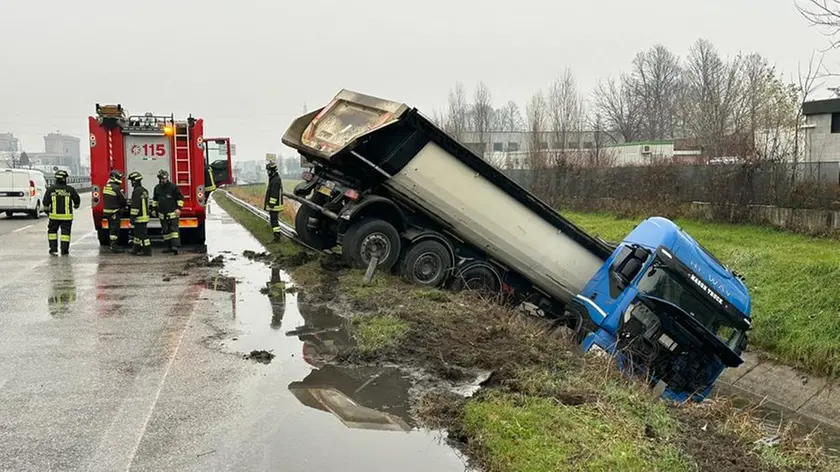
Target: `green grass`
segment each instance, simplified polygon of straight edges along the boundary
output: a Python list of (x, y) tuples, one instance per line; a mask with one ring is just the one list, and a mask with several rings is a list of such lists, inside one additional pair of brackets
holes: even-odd
[(356, 348), (363, 353), (370, 353), (399, 344), (409, 328), (407, 323), (393, 315), (380, 315), (374, 316), (358, 315), (353, 317), (353, 335), (356, 342)]
[[(733, 269), (744, 274), (752, 299), (753, 332), (751, 336), (751, 346), (757, 347), (774, 358), (817, 374), (833, 377), (840, 377), (840, 242), (784, 232), (762, 227), (689, 221), (677, 221), (683, 228), (722, 261)], [(608, 240), (619, 241), (641, 220), (617, 219), (613, 215), (564, 212), (567, 217), (587, 231)]]
[[(466, 433), (478, 439), (485, 452), (490, 470), (523, 472), (530, 471), (637, 471), (652, 470), (677, 472), (691, 470), (691, 464), (674, 444), (658, 444), (654, 439), (646, 437), (643, 419), (603, 404), (592, 404), (581, 406), (570, 406), (559, 404), (551, 398), (525, 396), (501, 393), (488, 395), (480, 400), (467, 402), (464, 419)], [(663, 406), (661, 414), (668, 416)]]

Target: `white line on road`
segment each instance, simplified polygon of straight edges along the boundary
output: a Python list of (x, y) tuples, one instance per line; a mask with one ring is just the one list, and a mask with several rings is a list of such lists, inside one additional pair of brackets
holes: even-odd
[(13, 233), (17, 233), (18, 232), (23, 231), (32, 227), (36, 225), (33, 224), (30, 224), (30, 225), (22, 227), (12, 231)]

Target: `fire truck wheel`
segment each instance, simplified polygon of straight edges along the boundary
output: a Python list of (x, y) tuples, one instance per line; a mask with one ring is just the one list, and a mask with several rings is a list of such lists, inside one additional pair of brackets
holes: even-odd
[(388, 270), (392, 268), (398, 259), (401, 249), (401, 238), (395, 227), (386, 221), (379, 219), (365, 219), (358, 222), (347, 231), (342, 242), (342, 251), (347, 260), (355, 267), (361, 269), (367, 268), (373, 255), (379, 256), (378, 268)]

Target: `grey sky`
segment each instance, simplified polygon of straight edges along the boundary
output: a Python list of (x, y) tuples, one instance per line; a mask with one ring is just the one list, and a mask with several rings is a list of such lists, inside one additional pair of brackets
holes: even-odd
[[(770, 58), (782, 70), (795, 75), (798, 62), (805, 62), (813, 49), (826, 47), (827, 39), (805, 23), (790, 0), (597, 0), (573, 2), (566, 0), (471, 1), (427, 0), (421, 2), (324, 0), (307, 2), (173, 0), (118, 1), (90, 0), (0, 0), (0, 64), (0, 132), (13, 132), (27, 150), (43, 150), (43, 134), (58, 130), (87, 139), (87, 118), (96, 103), (121, 102), (131, 113), (192, 114), (206, 119), (207, 135), (230, 135), (238, 145), (238, 159), (261, 158), (267, 152), (291, 153), (279, 141), (288, 124), (303, 108), (323, 105), (342, 87), (410, 103), (429, 114), (445, 102), (447, 92), (458, 79), (469, 87), (483, 79), (498, 103), (512, 98), (522, 105), (535, 89), (546, 86), (564, 67), (571, 66), (582, 88), (589, 90), (598, 79), (625, 70), (636, 52), (660, 42), (682, 55), (698, 36), (711, 40), (722, 53), (759, 52)], [(840, 68), (840, 57), (828, 55), (826, 63)]]

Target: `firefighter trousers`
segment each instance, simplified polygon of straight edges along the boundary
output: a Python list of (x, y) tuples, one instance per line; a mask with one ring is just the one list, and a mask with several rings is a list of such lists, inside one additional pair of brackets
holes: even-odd
[(109, 226), (109, 237), (110, 245), (112, 248), (118, 245), (119, 236), (120, 232), (121, 218), (120, 212), (121, 211), (117, 210), (112, 213), (107, 215), (108, 222)]
[(161, 217), (160, 220), (163, 238), (168, 244), (170, 248), (176, 248), (180, 247), (179, 218), (177, 217)]
[(134, 222), (134, 237), (133, 241), (135, 253), (147, 255), (151, 255), (151, 241), (148, 234), (147, 222), (140, 223)]
[[(65, 254), (69, 253), (69, 249), (71, 237), (72, 220), (62, 220), (50, 219), (48, 223), (48, 235), (49, 249), (52, 254), (58, 252), (58, 244), (60, 238), (61, 248), (61, 252)], [(59, 229), (61, 234), (59, 235)]]
[(275, 241), (279, 240), (281, 236), (281, 228), (279, 222), (279, 212), (275, 211), (269, 211), (269, 221), (271, 226)]

